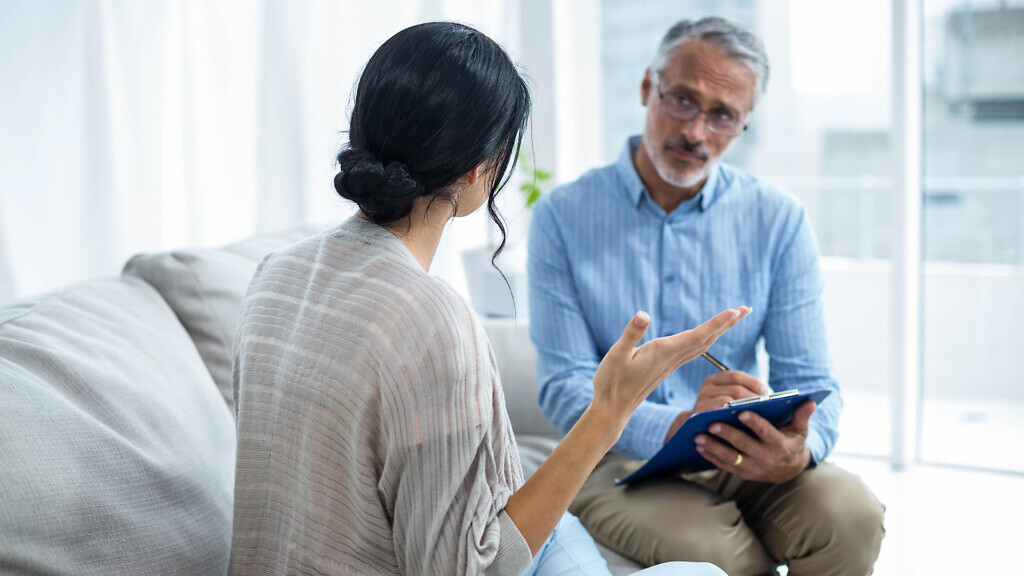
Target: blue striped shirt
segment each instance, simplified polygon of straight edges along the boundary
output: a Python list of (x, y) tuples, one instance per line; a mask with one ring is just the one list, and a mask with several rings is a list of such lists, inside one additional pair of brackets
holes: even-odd
[[(530, 332), (537, 350), (540, 409), (564, 432), (573, 426), (593, 397), (592, 379), (597, 366), (637, 310), (646, 310), (653, 319), (643, 341), (693, 328), (724, 309), (745, 304), (754, 311), (712, 345), (710, 353), (730, 367), (760, 377), (755, 351), (762, 337), (769, 357), (769, 385), (774, 389), (833, 390), (812, 417), (808, 442), (815, 463), (825, 458), (834, 446), (842, 403), (827, 347), (817, 243), (802, 205), (788, 193), (735, 168), (720, 164), (712, 169), (699, 195), (667, 214), (648, 195), (631, 161), (640, 139), (632, 137), (615, 164), (590, 171), (576, 181), (554, 189), (534, 206), (529, 240)], [(717, 370), (700, 358), (681, 367), (659, 385), (633, 415), (613, 450), (632, 459), (648, 459), (661, 447), (673, 421), (682, 410), (692, 410), (702, 381)]]

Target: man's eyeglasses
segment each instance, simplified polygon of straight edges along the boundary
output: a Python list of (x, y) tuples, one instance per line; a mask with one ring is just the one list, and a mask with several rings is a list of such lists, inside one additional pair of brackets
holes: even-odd
[(747, 129), (748, 125), (741, 120), (725, 112), (706, 111), (701, 109), (695, 102), (686, 96), (670, 94), (664, 95), (660, 86), (660, 79), (656, 78), (656, 89), (659, 97), (661, 109), (667, 114), (682, 121), (691, 121), (701, 113), (705, 114), (707, 126), (710, 131), (722, 136), (732, 138), (737, 136)]

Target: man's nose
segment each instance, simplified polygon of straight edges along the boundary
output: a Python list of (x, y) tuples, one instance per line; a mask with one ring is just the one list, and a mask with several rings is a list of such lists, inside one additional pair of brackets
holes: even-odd
[(704, 142), (708, 135), (708, 130), (706, 114), (704, 111), (698, 111), (697, 115), (689, 120), (681, 122), (680, 133), (688, 142), (695, 144)]

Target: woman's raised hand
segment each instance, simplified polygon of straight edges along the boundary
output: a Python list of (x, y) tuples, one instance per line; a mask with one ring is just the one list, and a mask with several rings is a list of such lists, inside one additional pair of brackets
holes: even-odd
[(605, 355), (594, 376), (594, 396), (590, 405), (550, 455), (525, 484), (510, 497), (505, 509), (535, 553), (551, 533), (559, 519), (599, 461), (616, 442), (634, 410), (661, 381), (681, 365), (695, 358), (708, 349), (715, 340), (750, 312), (750, 308), (743, 307), (724, 311), (692, 330), (653, 340), (636, 347), (650, 325), (650, 316), (640, 311), (630, 321), (620, 338)]
[(700, 356), (723, 334), (751, 312), (751, 308), (744, 306), (725, 310), (704, 323), (690, 330), (652, 340), (637, 348), (650, 323), (650, 317), (644, 312), (638, 312), (630, 321), (619, 340), (609, 350), (600, 364), (594, 376), (594, 396), (591, 407), (600, 406), (606, 414), (613, 414), (621, 418), (623, 427), (631, 414), (656, 386), (682, 365)]

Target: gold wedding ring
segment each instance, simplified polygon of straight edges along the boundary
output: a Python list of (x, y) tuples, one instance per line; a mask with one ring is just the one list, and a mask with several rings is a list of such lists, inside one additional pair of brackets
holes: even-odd
[(742, 454), (738, 452), (735, 460), (731, 466), (736, 467), (740, 466), (743, 460), (743, 456)]

